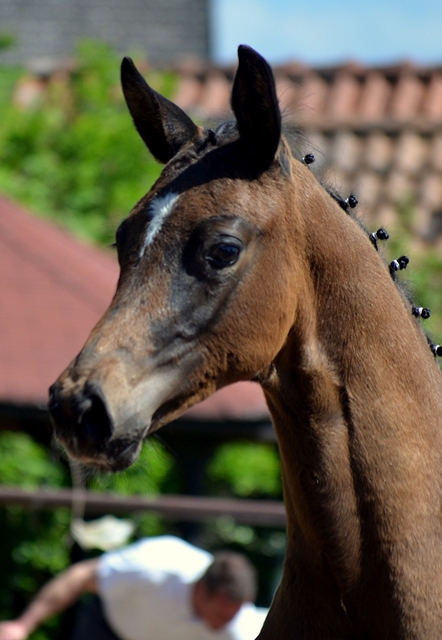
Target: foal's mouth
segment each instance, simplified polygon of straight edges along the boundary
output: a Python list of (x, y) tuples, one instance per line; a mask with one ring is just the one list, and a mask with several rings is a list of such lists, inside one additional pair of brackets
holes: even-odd
[(124, 470), (135, 462), (140, 452), (145, 433), (144, 429), (124, 430), (118, 430), (113, 421), (110, 412), (104, 399), (101, 394), (90, 389), (74, 397), (62, 398), (58, 388), (55, 384), (51, 389), (49, 409), (53, 424), (55, 437), (65, 448), (69, 456), (86, 466), (105, 471), (115, 472)]
[(126, 438), (116, 439), (109, 442), (106, 446), (102, 446), (96, 449), (84, 445), (73, 435), (59, 434), (56, 429), (55, 436), (65, 449), (70, 457), (87, 467), (106, 472), (116, 472), (123, 471), (132, 465), (138, 458), (143, 442), (143, 437), (132, 441)]

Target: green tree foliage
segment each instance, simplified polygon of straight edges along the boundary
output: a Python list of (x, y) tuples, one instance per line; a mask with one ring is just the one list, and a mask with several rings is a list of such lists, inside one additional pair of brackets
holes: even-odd
[(34, 489), (40, 486), (54, 487), (63, 486), (66, 482), (66, 474), (64, 469), (58, 461), (51, 459), (47, 451), (39, 445), (26, 433), (0, 432), (0, 484), (13, 485), (19, 485), (28, 489)]
[[(47, 577), (65, 567), (69, 559), (69, 549), (66, 543), (69, 523), (69, 511), (65, 509), (48, 512), (26, 510), (16, 506), (0, 508), (0, 532), (1, 537), (0, 554), (0, 619), (4, 619), (22, 608), (24, 604)], [(0, 436), (0, 484), (10, 484), (30, 489), (41, 487), (57, 487), (65, 485), (68, 481), (68, 476), (62, 464), (52, 458), (44, 448), (33, 441), (31, 437), (24, 433), (2, 432)]]
[(7, 32), (0, 32), (0, 52), (4, 50), (6, 50), (14, 46), (16, 40), (15, 36), (11, 33)]
[[(2, 112), (2, 125), (0, 129), (0, 191), (40, 214), (59, 221), (80, 236), (106, 244), (113, 240), (115, 228), (141, 196), (145, 194), (160, 172), (160, 168), (150, 156), (134, 128), (119, 87), (119, 59), (107, 45), (86, 41), (78, 49), (78, 64), (73, 72), (56, 74), (47, 82), (39, 98), (25, 108), (16, 104), (12, 98), (17, 89), (17, 79), (23, 84), (27, 77), (15, 70), (0, 68), (0, 108)], [(174, 74), (161, 74), (143, 70), (150, 83), (162, 93), (169, 94), (174, 84)]]
[[(217, 448), (207, 470), (209, 482), (209, 490), (211, 494), (232, 497), (282, 500), (282, 488), (279, 453), (276, 444), (240, 441), (224, 444)], [(204, 527), (201, 536), (201, 541), (210, 548), (220, 548), (228, 546), (247, 554), (251, 560), (259, 569), (259, 579), (258, 604), (268, 607), (279, 581), (286, 540), (284, 531), (265, 527), (254, 527), (238, 524), (227, 514)]]
[(429, 335), (433, 342), (442, 344), (442, 256), (440, 248), (437, 244), (422, 241), (416, 231), (419, 224), (413, 199), (407, 197), (397, 202), (397, 217), (395, 223), (389, 228), (390, 238), (383, 247), (387, 261), (395, 259), (402, 255), (408, 255), (410, 262), (405, 272), (399, 272), (398, 277), (408, 295), (415, 305), (429, 308), (431, 312), (431, 318), (421, 322), (423, 330)]
[[(160, 486), (169, 493), (178, 489), (178, 481), (174, 476), (174, 464), (172, 456), (157, 441), (150, 437), (144, 444), (136, 463), (121, 473), (95, 474), (88, 483), (91, 490), (111, 492), (123, 495), (158, 495)], [(165, 482), (168, 486), (164, 487)]]
[[(123, 495), (155, 495), (180, 492), (180, 481), (173, 458), (169, 452), (154, 438), (149, 438), (144, 444), (137, 462), (124, 471), (116, 474), (104, 473), (96, 474), (88, 481), (88, 489), (95, 491), (103, 491)], [(136, 537), (160, 535), (166, 532), (167, 525), (162, 518), (150, 513), (133, 514), (132, 518), (136, 523)]]
[(245, 442), (223, 444), (218, 448), (215, 455), (208, 468), (208, 473), (219, 494), (225, 493), (232, 495), (232, 489), (235, 495), (248, 498), (266, 496), (282, 497), (282, 491), (280, 473), (280, 463), (277, 450), (274, 446), (265, 444)]
[[(70, 564), (72, 543), (70, 535), (71, 509), (61, 508), (50, 511), (41, 511), (36, 504), (35, 510), (14, 506), (0, 508), (0, 597), (0, 619), (6, 619), (18, 614), (43, 583)], [(52, 452), (36, 442), (26, 433), (0, 431), (0, 484), (19, 486), (28, 489), (65, 487), (71, 484), (69, 470)], [(89, 488), (98, 491), (106, 491), (125, 495), (134, 494), (148, 494), (153, 495), (169, 491), (177, 491), (179, 487), (174, 471), (173, 459), (157, 441), (151, 441), (143, 447), (139, 460), (128, 470), (116, 475), (96, 474), (88, 480)], [(166, 531), (163, 521), (155, 515), (136, 515), (137, 536), (158, 535)], [(32, 635), (32, 640), (45, 640), (56, 637), (58, 621), (54, 620)]]

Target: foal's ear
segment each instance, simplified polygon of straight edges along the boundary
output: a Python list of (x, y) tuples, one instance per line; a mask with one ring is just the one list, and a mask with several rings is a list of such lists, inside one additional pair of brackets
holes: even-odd
[(186, 114), (176, 105), (152, 89), (138, 71), (130, 58), (126, 57), (122, 60), (121, 71), (121, 83), (126, 102), (137, 130), (143, 140), (155, 158), (162, 163), (167, 163), (179, 150), (185, 144), (194, 138), (198, 133), (198, 128)]
[(260, 171), (266, 170), (274, 160), (281, 136), (281, 115), (276, 93), (274, 76), (270, 67), (266, 60), (250, 47), (241, 44), (238, 49), (239, 66), (235, 77), (231, 99), (231, 104), (237, 120), (241, 140), (244, 144), (253, 166)]

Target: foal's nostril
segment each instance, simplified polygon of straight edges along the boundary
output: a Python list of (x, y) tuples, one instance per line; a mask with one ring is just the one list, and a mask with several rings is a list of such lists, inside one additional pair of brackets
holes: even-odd
[(91, 395), (88, 399), (86, 408), (84, 410), (79, 421), (80, 427), (82, 427), (86, 436), (91, 440), (98, 442), (103, 442), (109, 439), (112, 434), (112, 427), (110, 418), (104, 403), (98, 395)]
[(48, 409), (52, 419), (55, 425), (62, 424), (65, 419), (65, 416), (63, 408), (60, 403), (59, 394), (59, 389), (57, 385), (53, 384), (49, 390), (49, 396)]

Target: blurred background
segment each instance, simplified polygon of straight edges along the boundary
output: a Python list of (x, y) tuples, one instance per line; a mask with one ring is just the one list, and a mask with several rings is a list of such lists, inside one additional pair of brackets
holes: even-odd
[[(284, 519), (278, 450), (261, 390), (253, 383), (242, 383), (218, 392), (146, 443), (139, 462), (123, 474), (84, 478), (53, 445), (46, 408), (47, 388), (77, 352), (111, 299), (118, 275), (116, 258), (110, 247), (118, 224), (161, 172), (133, 129), (119, 88), (120, 56), (130, 54), (153, 87), (177, 103), (199, 123), (210, 125), (230, 116), (229, 93), (235, 70), (237, 44), (251, 44), (273, 64), (287, 131), (302, 129), (302, 152), (315, 154), (317, 170), (345, 196), (354, 193), (359, 201), (358, 211), (371, 231), (386, 226), (391, 238), (384, 248), (388, 261), (405, 253), (411, 258), (406, 277), (417, 304), (432, 309), (425, 326), (436, 343), (442, 339), (442, 4), (437, 0), (359, 2), (319, 0), (313, 4), (281, 0), (43, 0), (0, 0), (0, 566), (0, 619), (16, 615), (46, 579), (76, 559), (100, 552), (104, 543), (98, 538), (88, 546), (72, 522), (87, 524), (106, 513), (133, 521), (133, 538), (170, 532), (213, 550), (227, 546), (244, 551), (258, 567), (260, 575), (259, 605), (268, 605), (279, 577), (285, 544)], [(64, 639), (63, 620), (55, 620), (33, 635), (34, 640)]]

